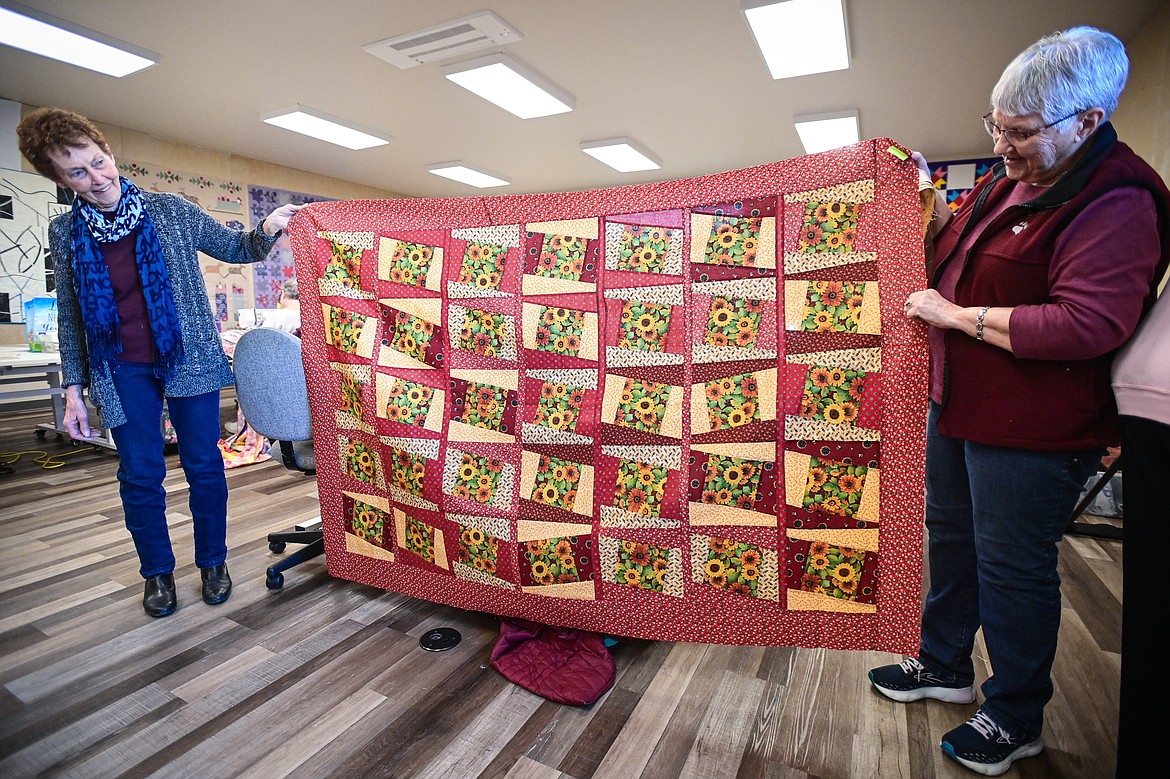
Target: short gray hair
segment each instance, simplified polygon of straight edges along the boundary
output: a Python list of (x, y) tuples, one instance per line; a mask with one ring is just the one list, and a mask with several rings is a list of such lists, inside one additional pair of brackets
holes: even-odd
[(1115, 109), (1127, 80), (1129, 63), (1124, 44), (1112, 34), (1090, 27), (1082, 26), (1045, 36), (1018, 55), (1006, 68), (991, 94), (991, 105), (1009, 117), (1037, 113), (1047, 122), (1094, 107), (1103, 109), (1107, 120)]
[(299, 299), (299, 291), (297, 282), (295, 278), (284, 281), (282, 288), (282, 295), (288, 299)]

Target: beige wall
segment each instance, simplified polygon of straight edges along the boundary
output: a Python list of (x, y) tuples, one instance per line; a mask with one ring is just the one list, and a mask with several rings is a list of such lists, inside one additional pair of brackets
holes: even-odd
[[(241, 184), (285, 190), (337, 199), (373, 199), (401, 197), (401, 194), (268, 163), (250, 158), (158, 138), (132, 130), (102, 123), (96, 123), (106, 137), (115, 159), (153, 163), (170, 169), (200, 174), (214, 179), (227, 180)], [(22, 169), (33, 172), (33, 168), (22, 158)], [(34, 109), (30, 106), (22, 106), (22, 116)]]
[(1141, 32), (1126, 44), (1131, 62), (1130, 78), (1113, 118), (1120, 137), (1157, 170), (1164, 180), (1170, 181), (1170, 2), (1167, 2), (1143, 27)]

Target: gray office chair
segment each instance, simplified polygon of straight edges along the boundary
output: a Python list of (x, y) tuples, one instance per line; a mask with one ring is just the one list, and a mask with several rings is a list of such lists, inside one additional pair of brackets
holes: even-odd
[[(246, 422), (258, 433), (272, 440), (272, 446), (286, 467), (308, 475), (315, 474), (315, 461), (306, 381), (301, 354), (301, 340), (294, 335), (277, 329), (261, 327), (244, 332), (236, 344), (233, 357), (237, 399)], [(306, 546), (266, 569), (266, 587), (279, 590), (284, 584), (283, 571), (324, 553), (323, 532), (319, 529), (276, 532), (268, 534), (269, 549), (275, 553), (283, 552), (288, 542)]]

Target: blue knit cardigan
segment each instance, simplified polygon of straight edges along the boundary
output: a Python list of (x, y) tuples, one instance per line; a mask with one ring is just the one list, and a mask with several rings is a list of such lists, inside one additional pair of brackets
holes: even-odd
[[(247, 232), (229, 229), (189, 201), (175, 194), (143, 192), (146, 208), (155, 225), (170, 278), (180, 322), (185, 358), (165, 387), (165, 396), (186, 397), (216, 391), (235, 382), (232, 371), (221, 344), (201, 270), (198, 251), (228, 263), (252, 263), (264, 259), (277, 239), (268, 237), (259, 227)], [(87, 385), (91, 400), (101, 413), (104, 427), (113, 428), (126, 422), (126, 415), (113, 384), (108, 365), (92, 370), (88, 364), (84, 327), (76, 290), (71, 235), (71, 212), (54, 217), (49, 226), (50, 251), (55, 270), (59, 335), (62, 364), (62, 386)]]

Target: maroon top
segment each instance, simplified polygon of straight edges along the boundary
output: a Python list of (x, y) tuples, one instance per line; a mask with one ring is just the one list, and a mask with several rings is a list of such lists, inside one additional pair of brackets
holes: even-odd
[(116, 359), (121, 361), (151, 363), (155, 362), (156, 357), (144, 293), (137, 264), (136, 244), (139, 231), (135, 229), (132, 233), (116, 241), (99, 245), (111, 280), (118, 317), (118, 333), (122, 348)]
[[(1167, 216), (1170, 194), (1156, 173), (1120, 141), (1106, 122), (1062, 179), (1029, 202), (1007, 206), (978, 231), (973, 230), (985, 214), (1023, 192), (996, 167), (994, 175), (980, 184), (936, 239), (935, 287), (960, 306), (1014, 307), (1010, 319), (1012, 352), (978, 341), (959, 330), (943, 331), (943, 349), (932, 349), (932, 397), (943, 402), (937, 428), (942, 435), (986, 444), (1043, 451), (1072, 451), (1116, 443), (1116, 415), (1109, 375), (1113, 351), (1130, 336), (1170, 256), (1170, 220)], [(968, 242), (964, 227), (977, 236)]]
[[(1006, 198), (986, 210), (985, 214), (980, 216), (972, 229), (966, 232), (953, 252), (961, 257), (966, 255), (981, 232), (1001, 213), (1009, 207), (1021, 204), (1035, 197), (1042, 189), (1025, 183), (1017, 182)], [(939, 404), (943, 403), (945, 335), (946, 331), (932, 326), (928, 332), (928, 340), (930, 351), (930, 396), (932, 401)], [(956, 300), (956, 288), (964, 265), (960, 262), (951, 262), (943, 267), (941, 272), (934, 286), (947, 301)]]

